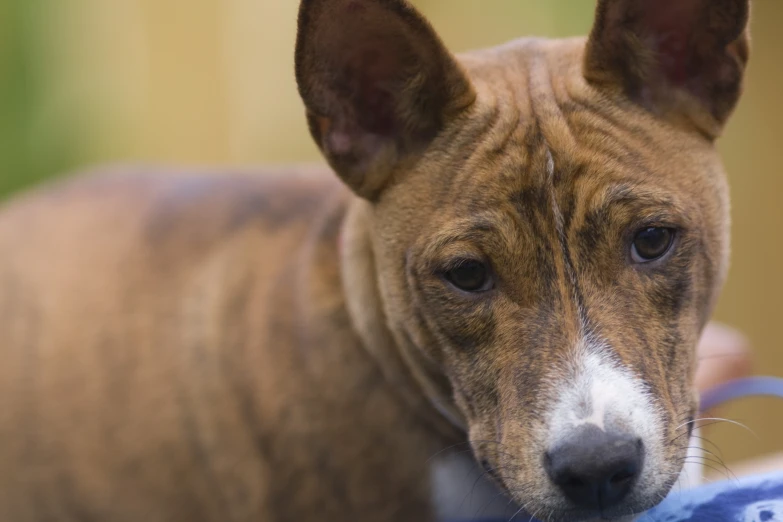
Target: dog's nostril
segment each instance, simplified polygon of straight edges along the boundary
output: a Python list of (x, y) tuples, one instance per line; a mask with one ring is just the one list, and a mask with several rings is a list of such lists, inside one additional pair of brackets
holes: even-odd
[(627, 497), (642, 469), (643, 457), (643, 446), (640, 439), (607, 433), (594, 426), (584, 426), (574, 432), (569, 439), (545, 455), (544, 464), (550, 478), (566, 497), (579, 507), (599, 511), (615, 506)]
[(624, 482), (628, 481), (634, 478), (636, 474), (634, 470), (624, 470), (618, 473), (617, 473), (610, 478), (610, 482), (614, 484), (620, 484)]

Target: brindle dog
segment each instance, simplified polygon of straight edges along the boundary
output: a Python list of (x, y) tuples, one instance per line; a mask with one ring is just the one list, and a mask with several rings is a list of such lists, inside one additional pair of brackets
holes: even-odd
[(546, 520), (622, 519), (659, 503), (680, 474), (697, 401), (693, 387), (694, 349), (726, 274), (729, 218), (726, 181), (714, 143), (738, 99), (748, 54), (748, 0), (600, 0), (589, 39), (526, 39), (456, 57), (447, 51), (431, 27), (405, 0), (304, 0), (301, 5), (295, 71), (313, 136), (332, 169), (299, 169), (210, 175), (133, 170), (87, 176), (39, 190), (6, 205), (0, 218), (0, 520), (6, 522), (83, 521), (431, 521), (439, 514), (443, 476), (431, 457), (448, 446), (468, 450), (519, 509)]

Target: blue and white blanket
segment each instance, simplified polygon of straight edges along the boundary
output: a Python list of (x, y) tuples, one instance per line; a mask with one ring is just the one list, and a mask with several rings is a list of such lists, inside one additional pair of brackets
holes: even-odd
[(673, 491), (663, 503), (640, 518), (640, 522), (783, 522), (783, 473), (778, 472), (774, 474), (720, 482), (681, 492)]
[[(774, 474), (718, 482), (688, 490), (673, 490), (661, 504), (638, 518), (637, 522), (783, 522), (783, 473), (779, 472)], [(481, 519), (470, 522), (509, 522), (508, 517), (501, 519)], [(514, 521), (527, 522), (532, 519), (515, 517)]]

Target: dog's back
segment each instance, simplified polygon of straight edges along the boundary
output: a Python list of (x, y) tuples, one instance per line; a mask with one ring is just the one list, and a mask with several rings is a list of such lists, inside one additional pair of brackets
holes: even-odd
[(278, 377), (288, 362), (285, 321), (292, 320), (302, 282), (295, 279), (296, 265), (321, 247), (317, 221), (333, 227), (344, 191), (332, 177), (311, 168), (294, 171), (207, 175), (131, 171), (93, 176), (48, 187), (8, 205), (0, 215), (0, 327), (3, 337), (0, 370), (0, 470), (0, 520), (116, 520), (111, 512), (122, 513), (122, 520), (212, 520), (261, 515), (261, 492), (270, 474), (258, 453), (263, 427), (253, 425), (277, 406), (271, 402), (287, 390)]

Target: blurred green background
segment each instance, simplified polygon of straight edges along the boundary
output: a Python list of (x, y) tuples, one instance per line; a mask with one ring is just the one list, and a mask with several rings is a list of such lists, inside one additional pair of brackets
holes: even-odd
[[(292, 61), (297, 1), (291, 0), (0, 0), (0, 197), (45, 179), (89, 165), (120, 162), (227, 165), (318, 160), (319, 156), (309, 137), (294, 82)], [(783, 136), (782, 68), (783, 44), (783, 0), (756, 0), (752, 26), (753, 50), (745, 96), (720, 143), (730, 178), (733, 200), (733, 262), (730, 278), (717, 311), (717, 318), (742, 329), (753, 341), (758, 373), (783, 375), (783, 353), (779, 332), (783, 295), (783, 179), (779, 166)], [(523, 35), (562, 36), (585, 34), (592, 23), (593, 0), (415, 0), (451, 48), (457, 51), (500, 43)], [(783, 449), (783, 403), (754, 398), (722, 410), (722, 415), (745, 422), (759, 437), (727, 424), (711, 428), (710, 434), (729, 461)]]

